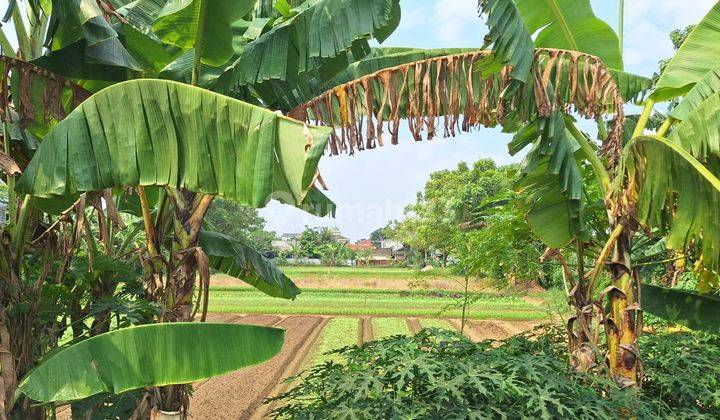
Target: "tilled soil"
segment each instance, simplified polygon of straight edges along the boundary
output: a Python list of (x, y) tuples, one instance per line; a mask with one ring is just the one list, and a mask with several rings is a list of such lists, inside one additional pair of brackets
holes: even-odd
[[(274, 325), (286, 329), (285, 343), (279, 354), (269, 361), (260, 365), (254, 366), (209, 380), (195, 389), (190, 404), (190, 415), (196, 419), (249, 419), (258, 409), (263, 401), (283, 378), (289, 366), (298, 359), (302, 360), (305, 355), (301, 350), (308, 351), (311, 346), (304, 346), (314, 331), (321, 326), (323, 318), (318, 316), (290, 316)], [(275, 321), (280, 317), (274, 316), (255, 315), (242, 318), (239, 322), (244, 323), (256, 323), (262, 326)]]

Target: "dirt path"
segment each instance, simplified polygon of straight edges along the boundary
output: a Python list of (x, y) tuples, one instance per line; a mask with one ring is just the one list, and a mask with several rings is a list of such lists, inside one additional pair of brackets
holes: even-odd
[[(465, 329), (465, 333), (472, 341), (495, 340), (503, 340), (524, 332), (532, 330), (538, 323), (530, 321), (512, 321), (490, 320), (482, 320), (480, 321), (468, 321)], [(457, 329), (460, 330), (460, 320), (450, 320), (451, 324)]]
[[(280, 353), (268, 362), (215, 378), (208, 381), (196, 388), (190, 403), (190, 415), (197, 419), (249, 419), (258, 409), (264, 400), (282, 379), (287, 370), (304, 357), (303, 350), (307, 351), (312, 346), (307, 346), (309, 339), (320, 327), (324, 318), (316, 316), (289, 316), (274, 325), (286, 329), (285, 343)], [(242, 318), (239, 322), (246, 323), (257, 323), (261, 325), (277, 321), (280, 317), (276, 316), (255, 315)]]

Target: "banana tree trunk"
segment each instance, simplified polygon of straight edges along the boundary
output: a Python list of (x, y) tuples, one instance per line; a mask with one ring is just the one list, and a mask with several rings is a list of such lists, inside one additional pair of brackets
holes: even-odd
[(620, 236), (615, 246), (611, 265), (612, 283), (603, 293), (609, 297), (609, 311), (605, 318), (605, 325), (607, 337), (607, 351), (606, 360), (613, 378), (618, 384), (624, 387), (632, 387), (640, 385), (640, 359), (638, 349), (638, 338), (642, 328), (642, 314), (639, 302), (639, 280), (637, 274), (632, 268), (630, 253), (632, 232), (627, 228)]
[[(190, 322), (194, 316), (193, 301), (198, 274), (206, 281), (209, 277), (209, 268), (207, 258), (198, 245), (199, 235), (204, 217), (213, 199), (213, 196), (194, 193), (186, 190), (180, 190), (168, 188), (168, 197), (172, 206), (173, 220), (173, 239), (168, 273), (162, 297), (163, 310), (161, 316), (162, 322)], [(156, 406), (163, 412), (178, 413), (185, 418), (189, 404), (188, 385), (180, 384), (160, 388), (160, 400)]]

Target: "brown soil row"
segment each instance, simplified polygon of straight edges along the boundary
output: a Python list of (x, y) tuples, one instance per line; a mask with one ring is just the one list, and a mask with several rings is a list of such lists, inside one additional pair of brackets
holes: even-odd
[[(289, 367), (304, 357), (302, 350), (308, 351), (310, 346), (305, 346), (314, 332), (320, 328), (324, 318), (315, 316), (289, 316), (275, 325), (286, 329), (285, 343), (280, 353), (268, 362), (212, 379), (196, 389), (191, 399), (190, 408), (190, 413), (194, 418), (203, 419), (249, 419), (258, 409), (264, 400), (282, 379)], [(280, 317), (274, 316), (254, 315), (242, 318), (240, 322), (257, 323), (261, 325), (275, 321)]]
[[(312, 332), (300, 349), (292, 363), (287, 366), (281, 377), (281, 379), (266, 398), (271, 398), (281, 394), (287, 390), (289, 385), (285, 379), (297, 374), (301, 369), (307, 358), (311, 356), (311, 353), (317, 342), (318, 338), (330, 319), (329, 317), (325, 317), (318, 326)], [(274, 409), (275, 404), (262, 404), (253, 414), (251, 419), (260, 419), (265, 418), (267, 414)]]

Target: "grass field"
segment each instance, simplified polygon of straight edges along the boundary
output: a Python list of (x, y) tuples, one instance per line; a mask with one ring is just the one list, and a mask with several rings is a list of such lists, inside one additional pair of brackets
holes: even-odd
[(396, 335), (409, 335), (410, 331), (404, 318), (372, 318), (373, 338), (376, 340)]
[[(360, 315), (403, 316), (458, 318), (461, 314), (461, 309), (453, 306), (457, 301), (450, 292), (371, 290), (307, 289), (293, 301), (269, 297), (251, 288), (211, 288), (209, 312), (220, 313), (272, 314)], [(489, 319), (528, 320), (541, 319), (547, 317), (547, 311), (518, 297), (493, 294), (484, 294), (481, 299), (472, 306), (469, 317), (475, 319)]]
[(422, 328), (435, 328), (450, 329), (454, 329), (448, 320), (444, 319), (430, 318), (426, 318), (418, 320)]
[(338, 361), (338, 356), (325, 354), (329, 351), (356, 344), (358, 343), (359, 318), (336, 317), (329, 320), (327, 324), (322, 331), (312, 352), (306, 359), (309, 365), (320, 364), (331, 360)]

